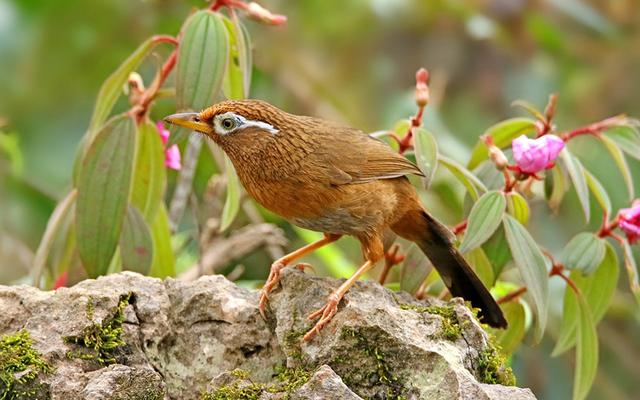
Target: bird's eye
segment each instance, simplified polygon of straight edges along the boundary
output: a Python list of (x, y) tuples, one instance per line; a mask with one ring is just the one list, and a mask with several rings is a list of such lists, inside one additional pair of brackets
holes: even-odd
[(224, 118), (221, 122), (221, 126), (226, 130), (230, 130), (236, 127), (236, 120), (232, 118)]

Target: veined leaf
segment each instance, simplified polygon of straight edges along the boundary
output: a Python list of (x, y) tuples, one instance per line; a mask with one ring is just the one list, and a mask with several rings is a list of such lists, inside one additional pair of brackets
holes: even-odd
[(569, 175), (572, 181), (585, 216), (585, 220), (588, 222), (590, 218), (590, 210), (589, 193), (586, 181), (585, 175), (583, 172), (584, 168), (578, 159), (571, 154), (566, 147), (561, 151), (560, 156)]
[(137, 151), (135, 162), (133, 184), (131, 196), (131, 203), (137, 207), (143, 214), (147, 223), (151, 224), (154, 220), (156, 212), (163, 200), (166, 183), (166, 172), (164, 162), (165, 158), (162, 141), (155, 125), (146, 119), (139, 127), (137, 135)]
[(431, 264), (422, 251), (415, 244), (411, 244), (405, 255), (400, 275), (400, 289), (409, 293), (414, 294), (416, 293), (428, 275), (432, 268)]
[(226, 28), (219, 14), (208, 10), (201, 10), (192, 15), (185, 23), (183, 29), (181, 43), (178, 50), (178, 56), (176, 70), (176, 101), (178, 110), (200, 110), (212, 104), (221, 87), (228, 58), (229, 48)]
[(507, 211), (518, 220), (521, 224), (526, 225), (528, 222), (530, 214), (530, 209), (527, 201), (523, 196), (516, 192), (511, 192), (506, 195), (507, 203)]
[(474, 205), (468, 218), (468, 223), (465, 235), (459, 249), (463, 254), (468, 251), (481, 245), (493, 234), (500, 224), (506, 208), (506, 201), (505, 197), (501, 192), (495, 191), (491, 191), (484, 194)]
[(414, 132), (414, 147), (416, 159), (416, 163), (418, 167), (424, 175), (425, 186), (428, 188), (430, 185), (437, 169), (438, 161), (438, 149), (436, 140), (432, 133), (422, 128), (417, 128)]
[(151, 228), (151, 232), (154, 250), (153, 255), (153, 259), (149, 273), (150, 276), (161, 278), (176, 276), (175, 267), (175, 256), (172, 248), (169, 221), (165, 205), (161, 204), (156, 213)]
[(630, 156), (640, 160), (640, 133), (634, 127), (627, 125), (622, 126), (618, 126), (611, 128), (604, 132), (604, 135), (614, 142), (617, 146)]
[(578, 300), (578, 315), (576, 353), (576, 359), (574, 377), (573, 400), (581, 400), (585, 399), (591, 388), (597, 372), (598, 362), (598, 340), (594, 322), (588, 303), (580, 293), (575, 293)]
[(224, 157), (225, 161), (225, 172), (227, 179), (227, 183), (226, 188), (227, 190), (225, 203), (222, 214), (221, 221), (220, 232), (225, 231), (231, 224), (237, 215), (240, 207), (240, 196), (241, 190), (240, 183), (232, 163), (226, 154)]
[(122, 115), (112, 119), (99, 131), (84, 158), (78, 182), (76, 206), (76, 221), (78, 248), (80, 257), (89, 277), (94, 278), (106, 273), (119, 240), (131, 186), (136, 141), (135, 135), (136, 131), (135, 123), (131, 118)]
[(638, 271), (636, 262), (634, 258), (633, 253), (629, 244), (626, 240), (623, 243), (624, 263), (627, 271), (628, 278), (631, 290), (635, 297), (637, 302), (640, 304), (640, 286), (638, 276)]
[(511, 354), (518, 346), (521, 343), (525, 333), (525, 311), (523, 305), (518, 301), (512, 301), (501, 305), (504, 315), (508, 322), (508, 326), (507, 329), (497, 329), (491, 328), (490, 330), (505, 354)]
[(605, 240), (590, 232), (582, 232), (573, 237), (565, 247), (561, 256), (561, 260), (564, 266), (569, 269), (574, 269), (581, 270), (583, 274), (588, 275), (592, 273), (601, 263), (605, 255)]
[(469, 252), (465, 254), (465, 258), (473, 268), (476, 273), (484, 285), (489, 288), (492, 287), (495, 281), (494, 272), (492, 265), (484, 251), (481, 247), (477, 247)]
[[(512, 140), (524, 134), (535, 132), (535, 120), (528, 118), (511, 118), (496, 124), (487, 129), (484, 134), (492, 137), (494, 145), (501, 149), (511, 144)], [(485, 142), (479, 141), (474, 147), (467, 167), (472, 170), (484, 160), (488, 158), (488, 150)]]
[(485, 193), (487, 190), (486, 186), (472, 173), (460, 164), (453, 160), (440, 154), (438, 158), (439, 163), (450, 171), (454, 176), (457, 179), (464, 185), (472, 199), (477, 202), (479, 196), (479, 192)]
[(585, 169), (582, 171), (584, 172), (587, 184), (591, 192), (603, 210), (606, 215), (611, 215), (612, 209), (611, 201), (608, 194), (597, 178), (587, 170)]
[(633, 179), (627, 162), (622, 151), (616, 144), (613, 140), (608, 137), (604, 135), (597, 136), (602, 142), (605, 146), (605, 147), (612, 157), (622, 176), (628, 191), (629, 200), (633, 200), (635, 196), (635, 192), (634, 188)]
[(482, 247), (492, 266), (495, 280), (499, 278), (505, 265), (512, 259), (512, 256), (505, 235), (503, 228), (499, 227), (489, 239), (485, 243)]
[(251, 54), (247, 43), (248, 37), (245, 37), (245, 31), (241, 25), (241, 23), (234, 13), (231, 19), (223, 17), (223, 19), (229, 39), (229, 57), (223, 83), (223, 90), (225, 97), (236, 100), (248, 97), (249, 91), (251, 71)]
[(145, 275), (149, 272), (153, 258), (153, 243), (151, 234), (143, 215), (135, 206), (129, 205), (126, 212), (121, 234), (120, 239), (120, 251), (122, 263), (122, 270), (128, 270), (137, 272)]
[[(586, 299), (592, 312), (594, 323), (597, 324), (604, 316), (609, 306), (617, 285), (619, 274), (618, 258), (615, 250), (612, 245), (607, 242), (605, 246), (605, 256), (593, 275), (585, 276), (581, 271), (575, 270), (570, 273), (570, 277)], [(558, 340), (551, 356), (558, 356), (573, 347), (576, 342), (576, 331), (579, 313), (577, 300), (570, 287), (565, 288), (563, 307), (563, 316)]]
[(34, 285), (39, 288), (42, 275), (46, 265), (53, 244), (62, 227), (62, 223), (70, 211), (76, 199), (77, 189), (72, 189), (63, 200), (60, 201), (49, 218), (45, 231), (35, 254), (33, 262), (34, 276)]
[(157, 44), (150, 38), (143, 43), (105, 80), (100, 89), (98, 95), (92, 116), (90, 122), (88, 131), (90, 138), (94, 137), (97, 131), (108, 118), (118, 98), (122, 92), (123, 85), (127, 82), (129, 76), (140, 64), (147, 55), (154, 49)]
[(537, 322), (534, 333), (534, 341), (539, 342), (543, 335), (546, 326), (548, 311), (549, 296), (548, 291), (547, 261), (541, 252), (537, 244), (524, 227), (514, 218), (507, 214), (503, 217), (505, 233), (513, 258), (528, 291), (533, 301), (533, 307), (537, 318)]

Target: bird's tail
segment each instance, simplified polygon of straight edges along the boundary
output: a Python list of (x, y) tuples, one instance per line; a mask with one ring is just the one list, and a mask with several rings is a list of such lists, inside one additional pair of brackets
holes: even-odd
[(493, 327), (505, 328), (507, 324), (501, 309), (492, 296), (457, 249), (453, 244), (454, 237), (450, 230), (426, 212), (417, 210), (411, 215), (407, 215), (400, 224), (396, 224), (393, 230), (400, 235), (416, 243), (429, 259), (436, 269), (452, 295), (463, 298), (471, 303), (473, 307), (480, 309), (479, 316), (482, 321)]

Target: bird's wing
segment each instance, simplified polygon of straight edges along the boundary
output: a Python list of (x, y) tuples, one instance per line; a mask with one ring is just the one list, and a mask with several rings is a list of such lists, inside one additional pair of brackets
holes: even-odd
[[(317, 140), (316, 150), (312, 156), (324, 161), (324, 172), (329, 178), (331, 184), (337, 185), (351, 183), (358, 183), (381, 179), (389, 179), (412, 174), (423, 176), (422, 172), (410, 161), (392, 149), (389, 145), (358, 130), (341, 126), (334, 129), (327, 129), (325, 124), (323, 131), (313, 135)], [(332, 130), (333, 134), (321, 133)]]

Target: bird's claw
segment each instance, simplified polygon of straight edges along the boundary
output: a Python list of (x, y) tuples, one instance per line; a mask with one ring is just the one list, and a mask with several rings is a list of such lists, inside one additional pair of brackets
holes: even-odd
[(259, 311), (264, 320), (266, 318), (266, 314), (265, 312), (269, 294), (278, 283), (280, 278), (280, 272), (286, 265), (281, 262), (276, 262), (272, 264), (270, 271), (269, 276), (262, 289), (259, 302)]
[(314, 267), (310, 264), (306, 263), (299, 263), (295, 265), (295, 268), (301, 271), (304, 271), (305, 269), (309, 269), (315, 272), (315, 271)]
[(330, 322), (333, 317), (337, 312), (338, 305), (340, 298), (332, 294), (329, 298), (326, 304), (321, 308), (311, 314), (306, 318), (309, 320), (313, 320), (320, 317), (314, 327), (304, 335), (303, 340), (308, 342), (325, 326)]

